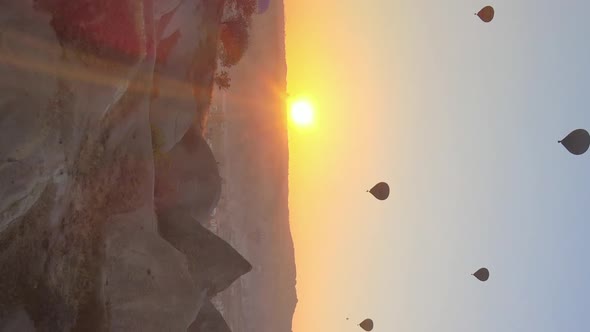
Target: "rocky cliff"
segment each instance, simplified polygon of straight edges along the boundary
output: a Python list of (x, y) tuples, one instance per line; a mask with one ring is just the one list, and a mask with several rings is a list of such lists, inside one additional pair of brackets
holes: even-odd
[[(217, 36), (222, 7), (221, 1), (84, 0), (76, 1), (48, 0), (0, 0), (0, 330), (77, 331), (185, 331), (205, 314), (201, 309), (210, 307), (207, 298), (225, 288), (251, 268), (250, 264), (225, 242), (200, 226), (199, 219), (206, 218), (220, 196), (215, 160), (200, 136), (202, 114), (207, 110), (215, 66)], [(173, 188), (168, 196), (163, 188)]]

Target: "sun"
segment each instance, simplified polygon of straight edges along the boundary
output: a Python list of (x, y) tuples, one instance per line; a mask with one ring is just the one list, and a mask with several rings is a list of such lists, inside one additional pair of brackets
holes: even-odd
[(299, 126), (310, 126), (313, 122), (313, 107), (311, 103), (307, 100), (295, 100), (291, 105), (291, 117), (294, 123)]

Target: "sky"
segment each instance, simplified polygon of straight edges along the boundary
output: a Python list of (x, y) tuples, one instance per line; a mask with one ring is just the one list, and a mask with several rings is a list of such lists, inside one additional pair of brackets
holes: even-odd
[[(579, 0), (498, 0), (489, 2), (460, 0), (284, 0), (286, 19), (287, 88), (290, 96), (310, 98), (316, 109), (316, 122), (311, 128), (290, 127), (290, 220), (296, 254), (298, 303), (293, 322), (294, 332), (325, 331), (361, 331), (356, 324), (368, 316), (375, 320), (375, 331), (483, 331), (586, 331), (590, 321), (585, 308), (590, 307), (590, 267), (586, 264), (590, 251), (588, 209), (590, 198), (590, 155), (571, 156), (557, 141), (576, 128), (590, 129), (590, 113), (585, 102), (590, 94), (590, 48), (584, 40), (590, 28), (590, 2)], [(387, 201), (378, 201), (364, 191), (379, 181), (389, 181), (392, 193)], [(473, 14), (486, 5), (494, 5), (497, 14), (492, 22), (485, 25)], [(483, 265), (491, 270), (491, 278), (483, 284), (470, 275)]]

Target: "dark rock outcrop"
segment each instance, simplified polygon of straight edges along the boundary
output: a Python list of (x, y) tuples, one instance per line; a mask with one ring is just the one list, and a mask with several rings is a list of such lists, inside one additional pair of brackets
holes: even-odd
[(229, 244), (202, 226), (199, 222), (208, 220), (210, 211), (216, 207), (220, 195), (221, 185), (217, 164), (210, 148), (198, 133), (198, 129), (192, 126), (180, 142), (168, 153), (163, 155), (156, 168), (156, 207), (158, 219), (158, 231), (163, 238), (188, 257), (189, 268), (197, 285), (208, 289), (208, 297), (225, 289), (241, 276), (249, 272), (252, 268), (251, 264), (245, 259)]
[(158, 226), (161, 236), (178, 250), (187, 256), (189, 268), (197, 285), (201, 288), (208, 289), (207, 296), (212, 296), (224, 290), (241, 276), (252, 270), (251, 264), (238, 253), (233, 247), (186, 215), (171, 212), (170, 214), (158, 213)]
[(36, 332), (36, 330), (33, 322), (27, 313), (24, 309), (21, 309), (16, 311), (11, 315), (7, 317), (2, 321), (0, 321), (0, 332)]
[(213, 306), (211, 302), (206, 301), (199, 313), (195, 321), (188, 328), (187, 332), (232, 332), (219, 311)]
[(199, 222), (207, 221), (212, 210), (216, 207), (221, 195), (221, 181), (217, 163), (209, 146), (200, 134), (199, 129), (192, 125), (179, 143), (168, 152), (161, 155), (156, 162), (155, 202), (158, 212), (165, 212), (172, 209), (186, 211)]

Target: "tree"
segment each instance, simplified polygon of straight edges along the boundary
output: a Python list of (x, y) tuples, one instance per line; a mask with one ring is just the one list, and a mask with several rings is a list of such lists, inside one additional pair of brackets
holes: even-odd
[(220, 37), (223, 46), (221, 60), (224, 66), (229, 67), (238, 63), (249, 46), (249, 20), (241, 16), (222, 23)]
[(231, 79), (229, 75), (226, 71), (222, 71), (222, 72), (216, 74), (215, 78), (215, 82), (220, 90), (228, 90), (231, 84)]
[(240, 13), (245, 17), (251, 17), (254, 13), (256, 9), (256, 0), (236, 0), (237, 3), (237, 7)]
[(234, 14), (237, 14), (237, 16), (242, 16), (247, 18), (251, 17), (254, 13), (257, 7), (257, 0), (226, 0), (225, 6), (227, 11)]

